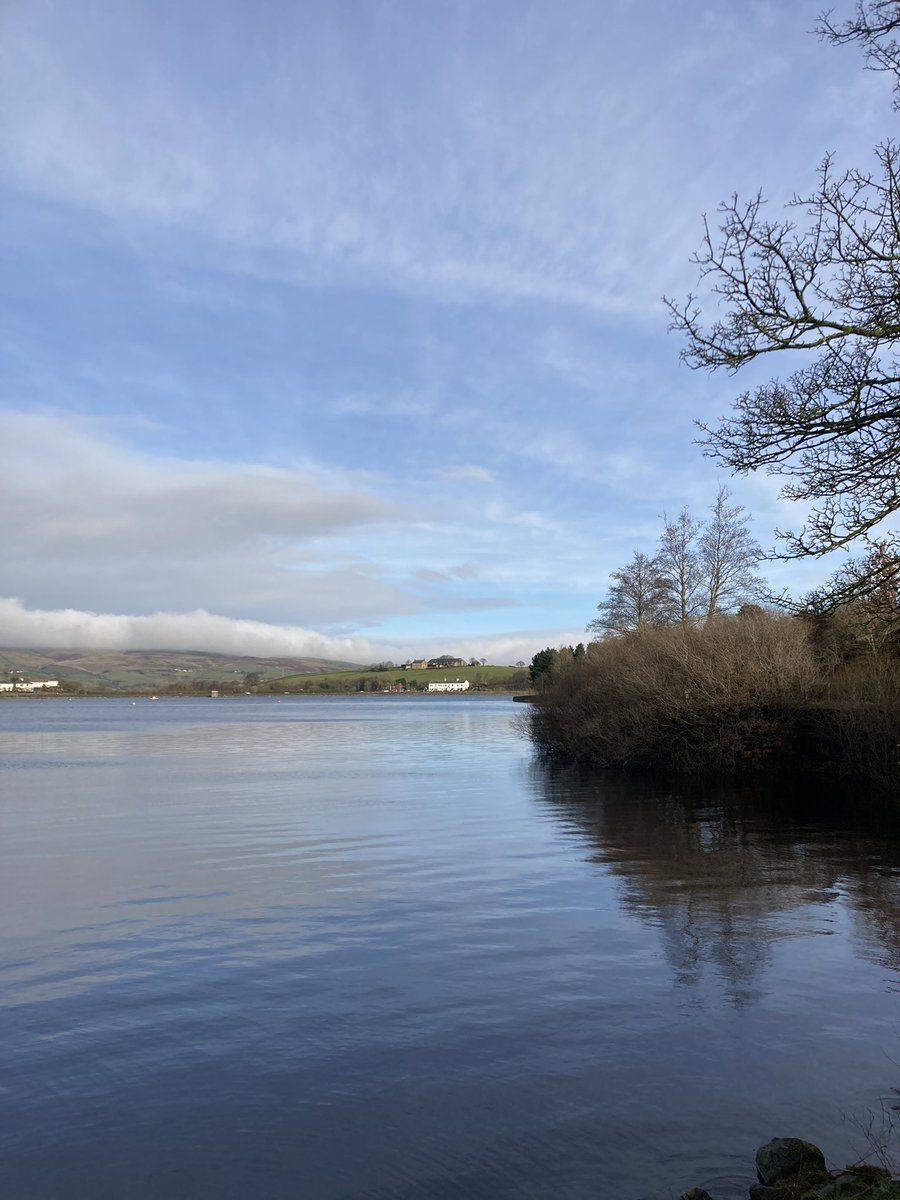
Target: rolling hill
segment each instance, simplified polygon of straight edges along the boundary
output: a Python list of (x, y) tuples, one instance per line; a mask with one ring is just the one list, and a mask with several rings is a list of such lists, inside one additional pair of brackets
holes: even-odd
[(261, 681), (352, 669), (354, 664), (304, 657), (266, 658), (233, 656), (208, 652), (87, 650), (0, 648), (0, 679), (12, 670), (26, 677), (51, 677), (88, 691), (107, 690), (161, 689), (177, 684), (188, 684), (211, 680), (238, 683), (257, 674)]

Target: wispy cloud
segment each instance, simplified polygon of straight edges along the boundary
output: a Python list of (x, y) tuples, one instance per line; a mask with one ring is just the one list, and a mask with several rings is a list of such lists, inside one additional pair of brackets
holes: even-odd
[[(416, 5), (374, 6), (351, 20), (337, 7), (282, 6), (261, 14), (241, 4), (204, 10), (221, 35), (210, 41), (203, 19), (169, 32), (151, 6), (102, 4), (85, 11), (35, 0), (8, 6), (4, 21), (4, 56), (0, 95), (6, 115), (7, 169), (23, 189), (127, 221), (214, 238), (236, 249), (235, 265), (283, 272), (316, 283), (343, 278), (464, 298), (537, 300), (602, 312), (644, 311), (684, 268), (689, 234), (683, 215), (704, 207), (720, 122), (752, 158), (751, 128), (791, 83), (789, 58), (771, 53), (772, 33), (759, 5), (706, 22), (702, 49), (680, 54), (670, 43), (679, 18), (661, 7), (647, 22), (585, 2), (568, 7), (565, 21), (551, 5), (456, 6), (427, 12)], [(689, 128), (671, 97), (673, 82), (693, 108)], [(794, 151), (804, 137), (795, 120), (778, 141)], [(706, 91), (691, 90), (699, 54)], [(653, 56), (665, 54), (668, 69), (662, 78)], [(736, 71), (733, 48), (737, 41), (746, 47)], [(197, 70), (172, 69), (189, 60)]]
[(485, 468), (477, 465), (460, 465), (462, 466), (435, 468), (435, 473), (448, 482), (484, 484), (492, 484), (496, 482), (494, 474)]

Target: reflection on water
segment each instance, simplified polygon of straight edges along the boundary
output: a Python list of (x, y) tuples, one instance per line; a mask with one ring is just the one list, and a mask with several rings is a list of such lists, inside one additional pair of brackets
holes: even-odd
[(754, 1146), (776, 1134), (796, 1132), (820, 1141), (844, 1162), (856, 1148), (848, 1116), (863, 1112), (898, 1083), (900, 900), (896, 825), (882, 813), (850, 823), (820, 794), (622, 779), (536, 765), (515, 726), (515, 706), (501, 699), (346, 698), (0, 704), (0, 1194), (18, 1197), (372, 1197), (668, 1197), (697, 1182), (725, 1199), (744, 1194)]
[(679, 778), (677, 785), (649, 782), (637, 788), (633, 778), (609, 773), (599, 778), (577, 769), (542, 765), (533, 767), (535, 784), (568, 830), (583, 840), (591, 861), (601, 864), (621, 881), (620, 904), (658, 927), (676, 982), (691, 987), (711, 969), (737, 1004), (759, 998), (775, 942), (841, 934), (842, 917), (851, 916), (859, 942), (857, 951), (895, 971), (900, 969), (900, 821), (896, 811), (821, 785), (715, 782)]

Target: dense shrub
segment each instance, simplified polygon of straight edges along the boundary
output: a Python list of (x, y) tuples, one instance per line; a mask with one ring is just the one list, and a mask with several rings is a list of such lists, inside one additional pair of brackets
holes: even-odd
[(864, 627), (840, 617), (830, 631), (800, 618), (751, 609), (741, 616), (721, 616), (702, 625), (674, 625), (609, 637), (590, 645), (581, 659), (563, 653), (543, 681), (540, 699), (530, 716), (531, 736), (538, 747), (549, 753), (615, 767), (662, 767), (680, 770), (825, 770), (892, 783), (896, 777), (900, 678), (897, 658), (885, 640), (873, 641)]

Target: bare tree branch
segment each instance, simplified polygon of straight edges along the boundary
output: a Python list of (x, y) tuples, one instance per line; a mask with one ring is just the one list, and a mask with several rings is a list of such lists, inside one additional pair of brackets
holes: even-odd
[(900, 44), (894, 34), (900, 33), (900, 4), (895, 0), (858, 0), (853, 16), (841, 24), (833, 20), (832, 9), (820, 14), (816, 31), (822, 39), (837, 45), (853, 43), (863, 45), (867, 68), (876, 71), (887, 71), (895, 76), (895, 108), (900, 108)]
[[(783, 558), (818, 556), (872, 535), (900, 506), (900, 149), (890, 141), (877, 148), (878, 170), (870, 173), (851, 170), (836, 176), (831, 159), (824, 160), (815, 192), (791, 201), (786, 220), (767, 220), (761, 196), (742, 203), (736, 196), (721, 207), (718, 234), (705, 223), (703, 244), (695, 259), (723, 311), (708, 324), (694, 295), (679, 303), (668, 301), (672, 327), (687, 338), (682, 357), (691, 367), (734, 372), (765, 355), (781, 353), (801, 364), (785, 377), (776, 377), (736, 397), (731, 415), (714, 427), (701, 425), (705, 452), (740, 474), (761, 470), (784, 478), (783, 496), (806, 504), (810, 515), (803, 529), (779, 531)], [(900, 5), (891, 6), (900, 23)]]

